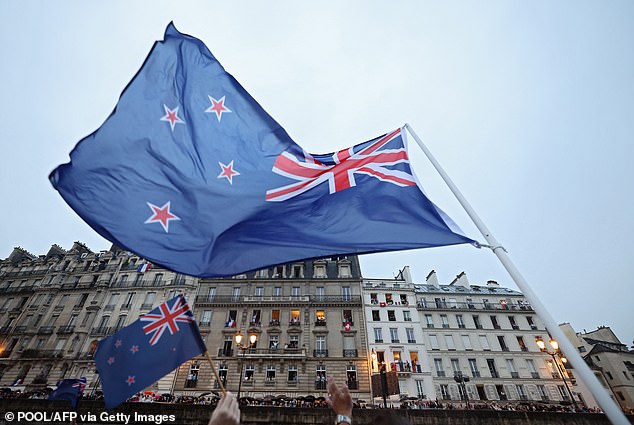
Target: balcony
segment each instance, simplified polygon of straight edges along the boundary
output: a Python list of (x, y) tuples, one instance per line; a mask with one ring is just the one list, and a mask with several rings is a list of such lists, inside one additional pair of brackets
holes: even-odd
[(289, 322), (289, 326), (301, 326), (301, 321), (299, 320), (292, 320)]
[(70, 334), (74, 332), (75, 326), (64, 326), (59, 328), (58, 327), (57, 334)]
[(315, 390), (326, 390), (327, 384), (325, 380), (316, 380), (315, 383)]
[(114, 332), (112, 327), (95, 327), (91, 329), (90, 334), (92, 336), (102, 336), (109, 335)]
[(22, 352), (21, 357), (26, 358), (58, 358), (62, 357), (62, 350), (43, 350), (31, 349), (27, 349)]
[(104, 311), (110, 311), (114, 310), (115, 306), (114, 304), (109, 304), (111, 305), (107, 305), (104, 307)]
[(540, 376), (538, 372), (531, 372), (531, 375), (533, 379), (540, 379)]
[(343, 352), (343, 357), (358, 357), (358, 350), (356, 349), (344, 349)]
[(276, 384), (276, 379), (274, 378), (266, 378), (264, 382), (266, 387), (274, 387)]
[(23, 325), (21, 326), (16, 326), (13, 331), (14, 334), (22, 334), (26, 332), (27, 328), (28, 327)]
[(54, 332), (55, 326), (41, 326), (38, 330), (38, 334), (42, 334), (46, 335), (47, 334), (51, 334)]
[(317, 327), (323, 327), (327, 326), (327, 324), (325, 320), (318, 320), (314, 322), (314, 326)]
[(500, 378), (499, 373), (496, 371), (490, 371), (492, 379), (493, 378)]
[(358, 381), (354, 380), (348, 380), (347, 383), (348, 388), (351, 390), (358, 390)]
[(328, 350), (319, 349), (321, 350), (316, 349), (314, 350), (313, 351), (313, 357), (328, 357)]
[(478, 371), (471, 371), (473, 379), (474, 378), (480, 378), (481, 376), (480, 372)]
[(120, 306), (120, 310), (122, 311), (124, 310), (128, 310), (130, 309), (132, 304), (128, 303), (129, 304), (123, 304)]
[(515, 379), (518, 379), (519, 377), (519, 373), (517, 372), (511, 372), (511, 377)]
[(353, 321), (343, 321), (342, 324), (343, 327), (347, 326), (345, 325), (347, 324), (351, 327), (355, 326)]
[(218, 357), (232, 357), (233, 355), (234, 350), (232, 349), (226, 349), (220, 348), (218, 351)]
[(445, 371), (436, 371), (437, 375), (437, 377), (446, 377)]
[(532, 312), (533, 310), (531, 306), (526, 304), (513, 304), (493, 303), (489, 302), (485, 303), (463, 302), (450, 303), (445, 301), (437, 300), (438, 301), (423, 303), (421, 302), (417, 303), (417, 310), (428, 310), (432, 309), (443, 310), (474, 310), (495, 311), (504, 310), (523, 311)]

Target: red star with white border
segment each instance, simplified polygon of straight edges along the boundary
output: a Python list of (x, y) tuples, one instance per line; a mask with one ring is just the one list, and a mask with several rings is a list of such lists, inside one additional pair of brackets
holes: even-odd
[(185, 122), (179, 117), (178, 116), (178, 112), (179, 108), (177, 105), (173, 110), (169, 108), (164, 104), (164, 108), (166, 113), (167, 114), (160, 119), (160, 120), (169, 122), (173, 133), (175, 126), (176, 123), (185, 124)]
[(118, 348), (122, 345), (122, 341), (121, 340), (117, 340), (114, 345), (117, 349)]
[(113, 357), (109, 357), (107, 361), (108, 364), (111, 365), (115, 362), (115, 358)]
[(126, 384), (127, 382), (128, 386), (130, 386), (135, 383), (135, 376), (128, 376), (126, 380)]
[(224, 105), (225, 99), (225, 95), (218, 100), (208, 95), (210, 101), (213, 105), (208, 108), (204, 112), (215, 113), (219, 123), (223, 113), (228, 113), (233, 112)]
[(139, 347), (137, 345), (133, 345), (130, 350), (133, 353), (131, 354), (135, 354), (139, 351)]
[(218, 178), (226, 178), (229, 182), (231, 185), (232, 183), (233, 176), (236, 176), (241, 174), (237, 171), (233, 169), (234, 163), (233, 159), (228, 165), (226, 165), (220, 162), (219, 163), (220, 166), (222, 171), (221, 172), (217, 177)]
[(162, 226), (167, 234), (169, 230), (169, 222), (172, 220), (180, 220), (180, 218), (170, 212), (170, 201), (167, 201), (161, 208), (149, 202), (146, 202), (154, 214), (143, 223), (145, 224), (159, 222)]

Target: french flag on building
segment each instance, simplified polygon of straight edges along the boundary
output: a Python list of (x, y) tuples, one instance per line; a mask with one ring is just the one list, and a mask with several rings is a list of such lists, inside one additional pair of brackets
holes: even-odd
[(151, 263), (147, 263), (139, 266), (138, 265), (137, 272), (141, 273), (145, 273), (146, 272), (151, 268), (152, 264)]

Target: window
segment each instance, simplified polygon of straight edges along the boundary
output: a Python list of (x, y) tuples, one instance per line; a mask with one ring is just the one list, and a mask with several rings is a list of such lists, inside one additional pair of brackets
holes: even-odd
[(537, 385), (538, 392), (543, 402), (544, 401), (548, 401), (549, 399), (549, 398), (548, 394), (544, 385)]
[(250, 324), (252, 326), (261, 326), (261, 310), (257, 309), (254, 309), (251, 317)]
[(526, 316), (526, 318), (527, 322), (531, 329), (532, 330), (537, 330), (537, 327), (534, 322), (532, 317), (530, 316)]
[(570, 398), (567, 392), (565, 387), (562, 385), (557, 385), (558, 390), (561, 398), (565, 401), (570, 401)]
[(465, 350), (469, 351), (473, 350), (471, 343), (471, 341), (469, 335), (462, 335), (461, 337), (463, 345)]
[(352, 327), (353, 323), (352, 310), (346, 309), (343, 310), (342, 319), (343, 323), (349, 323)]
[(326, 369), (325, 365), (321, 364), (320, 364), (316, 366), (316, 380), (324, 383), (324, 387), (320, 389), (326, 389), (325, 382), (327, 377), (326, 373)]
[(487, 365), (492, 378), (499, 378), (499, 375), (496, 368), (495, 361), (494, 359), (487, 359)]
[(434, 328), (434, 324), (432, 315), (430, 314), (425, 314), (426, 324), (427, 328)]
[(375, 321), (380, 321), (380, 311), (378, 310), (372, 310), (372, 320)]
[(452, 335), (445, 335), (445, 341), (447, 345), (448, 350), (454, 350), (456, 349), (453, 337)]
[(613, 380), (614, 379), (612, 374), (610, 373), (612, 372), (606, 371), (605, 372), (605, 373), (610, 380)]
[(476, 377), (480, 377), (480, 373), (477, 364), (477, 360), (472, 358), (470, 359), (468, 359), (469, 368), (472, 376), (475, 378)]
[(351, 301), (351, 290), (349, 286), (342, 286), (342, 295), (343, 301)]
[(410, 311), (408, 310), (404, 310), (403, 313), (403, 320), (406, 322), (410, 322), (412, 321)]
[(475, 315), (472, 316), (474, 324), (474, 325), (476, 329), (482, 329), (483, 327), (480, 321), (479, 316)]
[(119, 295), (118, 293), (114, 293), (112, 294), (111, 295), (109, 301), (105, 308), (108, 309), (108, 308), (113, 309), (116, 304), (117, 304)]
[(225, 324), (225, 327), (229, 327), (231, 328), (236, 327), (237, 314), (237, 310), (230, 310), (228, 313), (227, 320)]
[(292, 287), (291, 294), (292, 297), (299, 297), (301, 294), (300, 287)]
[(255, 287), (254, 294), (255, 297), (262, 297), (264, 294), (264, 288), (262, 287)]
[(216, 293), (216, 288), (214, 287), (210, 287), (209, 289), (208, 287), (207, 297), (208, 301), (212, 301), (215, 299)]
[(434, 334), (430, 335), (429, 336), (431, 349), (434, 350), (438, 350), (439, 348), (438, 340), (437, 335), (432, 335)]
[(395, 312), (394, 310), (388, 310), (388, 320), (391, 321), (396, 321)]
[(272, 310), (271, 314), (271, 318), (270, 325), (273, 326), (279, 326), (280, 324), (280, 310)]
[(440, 315), (442, 327), (445, 328), (449, 328), (448, 318), (447, 315), (442, 314)]
[(405, 306), (409, 305), (409, 300), (408, 302), (407, 295), (405, 294), (400, 294), (400, 301), (401, 305), (405, 305)]
[(414, 328), (406, 328), (406, 334), (408, 342), (409, 343), (416, 343), (415, 337), (414, 334)]
[(273, 278), (283, 278), (285, 277), (284, 268), (283, 266), (277, 266), (273, 268)]
[(488, 340), (486, 335), (479, 335), (479, 341), (483, 351), (490, 351), (490, 348)]
[(211, 321), (212, 313), (212, 311), (210, 310), (204, 310), (202, 313), (200, 321), (200, 325), (203, 326), (209, 326)]
[(67, 326), (70, 328), (75, 326), (78, 315), (77, 313), (71, 315)]
[(280, 287), (274, 287), (273, 294), (274, 297), (281, 297), (282, 295), (282, 288)]
[(102, 329), (106, 327), (109, 321), (110, 317), (111, 316), (106, 315), (101, 317), (100, 322), (98, 328)]
[(534, 361), (531, 359), (526, 359), (527, 366), (530, 373), (533, 378), (538, 378), (540, 377), (535, 365)]
[(388, 305), (393, 305), (394, 303), (392, 296), (392, 294), (386, 293), (385, 296), (385, 303)]
[(158, 273), (154, 276), (154, 280), (153, 282), (154, 286), (160, 285), (162, 281), (163, 275), (162, 273)]
[(244, 380), (245, 382), (248, 381), (252, 382), (254, 379), (255, 368), (253, 364), (249, 364), (245, 366)]
[(271, 382), (275, 381), (276, 379), (276, 369), (275, 365), (267, 365), (266, 372), (266, 378), (265, 376), (266, 381)]
[(156, 292), (147, 292), (143, 302), (144, 307), (145, 306), (151, 306), (154, 304), (156, 296)]
[(314, 264), (314, 272), (313, 277), (316, 278), (325, 278), (327, 277), (326, 268), (325, 264)]
[(528, 349), (524, 341), (522, 336), (516, 336), (517, 341), (521, 351), (528, 351)]
[(292, 349), (298, 349), (299, 347), (299, 336), (297, 335), (291, 335), (289, 338), (289, 348)]
[(350, 264), (339, 264), (338, 269), (339, 274), (338, 278), (349, 278), (352, 276), (351, 273), (351, 269)]
[(520, 384), (516, 384), (516, 389), (520, 400), (528, 400), (528, 397), (524, 389), (524, 386)]
[(417, 396), (420, 398), (426, 398), (424, 385), (424, 381), (420, 380), (415, 380), (416, 384)]
[(326, 326), (326, 322), (325, 311), (323, 310), (317, 310), (315, 314), (315, 325), (318, 326)]
[(508, 316), (508, 319), (512, 329), (515, 330), (519, 330), (519, 327), (516, 322), (514, 316)]
[(455, 358), (451, 358), (453, 359), (450, 359), (452, 370), (454, 372), (461, 372), (459, 361), (459, 359)]
[(501, 328), (497, 320), (497, 317), (493, 315), (490, 316), (490, 317), (492, 325), (494, 329), (501, 329)]
[(300, 310), (291, 310), (290, 321), (290, 323), (289, 324), (294, 326), (296, 325), (300, 325)]
[(349, 389), (358, 389), (357, 375), (356, 366), (352, 364), (348, 364), (346, 368), (347, 384)]
[(120, 329), (124, 327), (127, 316), (125, 315), (121, 315), (117, 318), (117, 322), (115, 324), (115, 328), (116, 330)]
[(375, 343), (381, 343), (383, 342), (382, 333), (382, 328), (374, 328), (374, 333)]
[(232, 290), (232, 301), (240, 301), (240, 296), (241, 288), (239, 287), (234, 287)]
[(376, 293), (370, 293), (370, 303), (374, 305), (378, 304), (378, 294)]
[(389, 330), (390, 332), (391, 342), (394, 343), (399, 343), (398, 330), (397, 328), (390, 328)]
[(519, 378), (519, 374), (516, 369), (515, 366), (513, 359), (506, 359), (507, 369), (508, 369), (510, 373), (512, 378)]
[(464, 322), (463, 317), (462, 315), (456, 315), (456, 320), (459, 328), (465, 328), (466, 326)]
[(500, 345), (502, 351), (509, 351), (509, 349), (506, 343), (504, 336), (499, 335), (497, 338)]
[(69, 296), (70, 295), (63, 295), (60, 299), (57, 305), (57, 307), (62, 307), (67, 303)]
[(292, 266), (292, 272), (291, 277), (294, 278), (303, 278), (304, 276), (303, 265), (297, 264), (296, 264)]
[(269, 349), (271, 349), (275, 350), (279, 348), (279, 335), (270, 335), (269, 338)]
[[(441, 399), (446, 400), (450, 400), (451, 398), (449, 393), (448, 386), (447, 384), (442, 384), (440, 385), (441, 395)], [(444, 377), (444, 373), (443, 371), (443, 375)]]
[(315, 337), (315, 343), (316, 355), (327, 355), (326, 341), (326, 337), (321, 335), (319, 335)]
[(193, 363), (192, 365), (191, 363), (185, 384), (185, 388), (195, 388), (197, 384), (199, 371), (201, 366), (197, 363)]
[(258, 270), (256, 274), (256, 278), (268, 278), (268, 269), (260, 269), (262, 270)]
[(298, 370), (296, 365), (289, 365), (288, 367), (288, 371), (287, 380), (290, 382), (297, 382), (298, 378)]
[(325, 288), (323, 287), (316, 287), (316, 299), (319, 301), (323, 301), (325, 297)]
[(435, 358), (434, 361), (435, 369), (438, 377), (443, 377), (445, 376), (445, 372), (443, 367), (442, 360), (441, 358)]
[(125, 301), (122, 307), (130, 307), (134, 298), (136, 294), (136, 292), (129, 292), (126, 296), (126, 297)]
[[(221, 364), (219, 367), (218, 371), (219, 377), (224, 386), (225, 384), (226, 386), (228, 370), (228, 366), (225, 364)], [(214, 384), (217, 385), (217, 383)]]

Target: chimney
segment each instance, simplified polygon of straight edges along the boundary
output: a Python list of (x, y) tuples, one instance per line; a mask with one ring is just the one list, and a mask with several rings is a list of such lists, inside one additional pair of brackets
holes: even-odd
[(492, 280), (488, 280), (486, 286), (489, 287), (499, 287), (499, 285), (497, 281)]
[(426, 278), (426, 283), (427, 285), (431, 285), (437, 288), (441, 288), (440, 287), (437, 276), (435, 270), (432, 270), (428, 275)]
[(468, 289), (470, 287), (468, 279), (466, 274), (464, 271), (459, 274), (458, 274), (454, 280), (450, 285), (458, 286), (463, 287)]
[(399, 273), (402, 278), (405, 282), (407, 284), (411, 284), (413, 283), (409, 266), (404, 266), (400, 273)]

